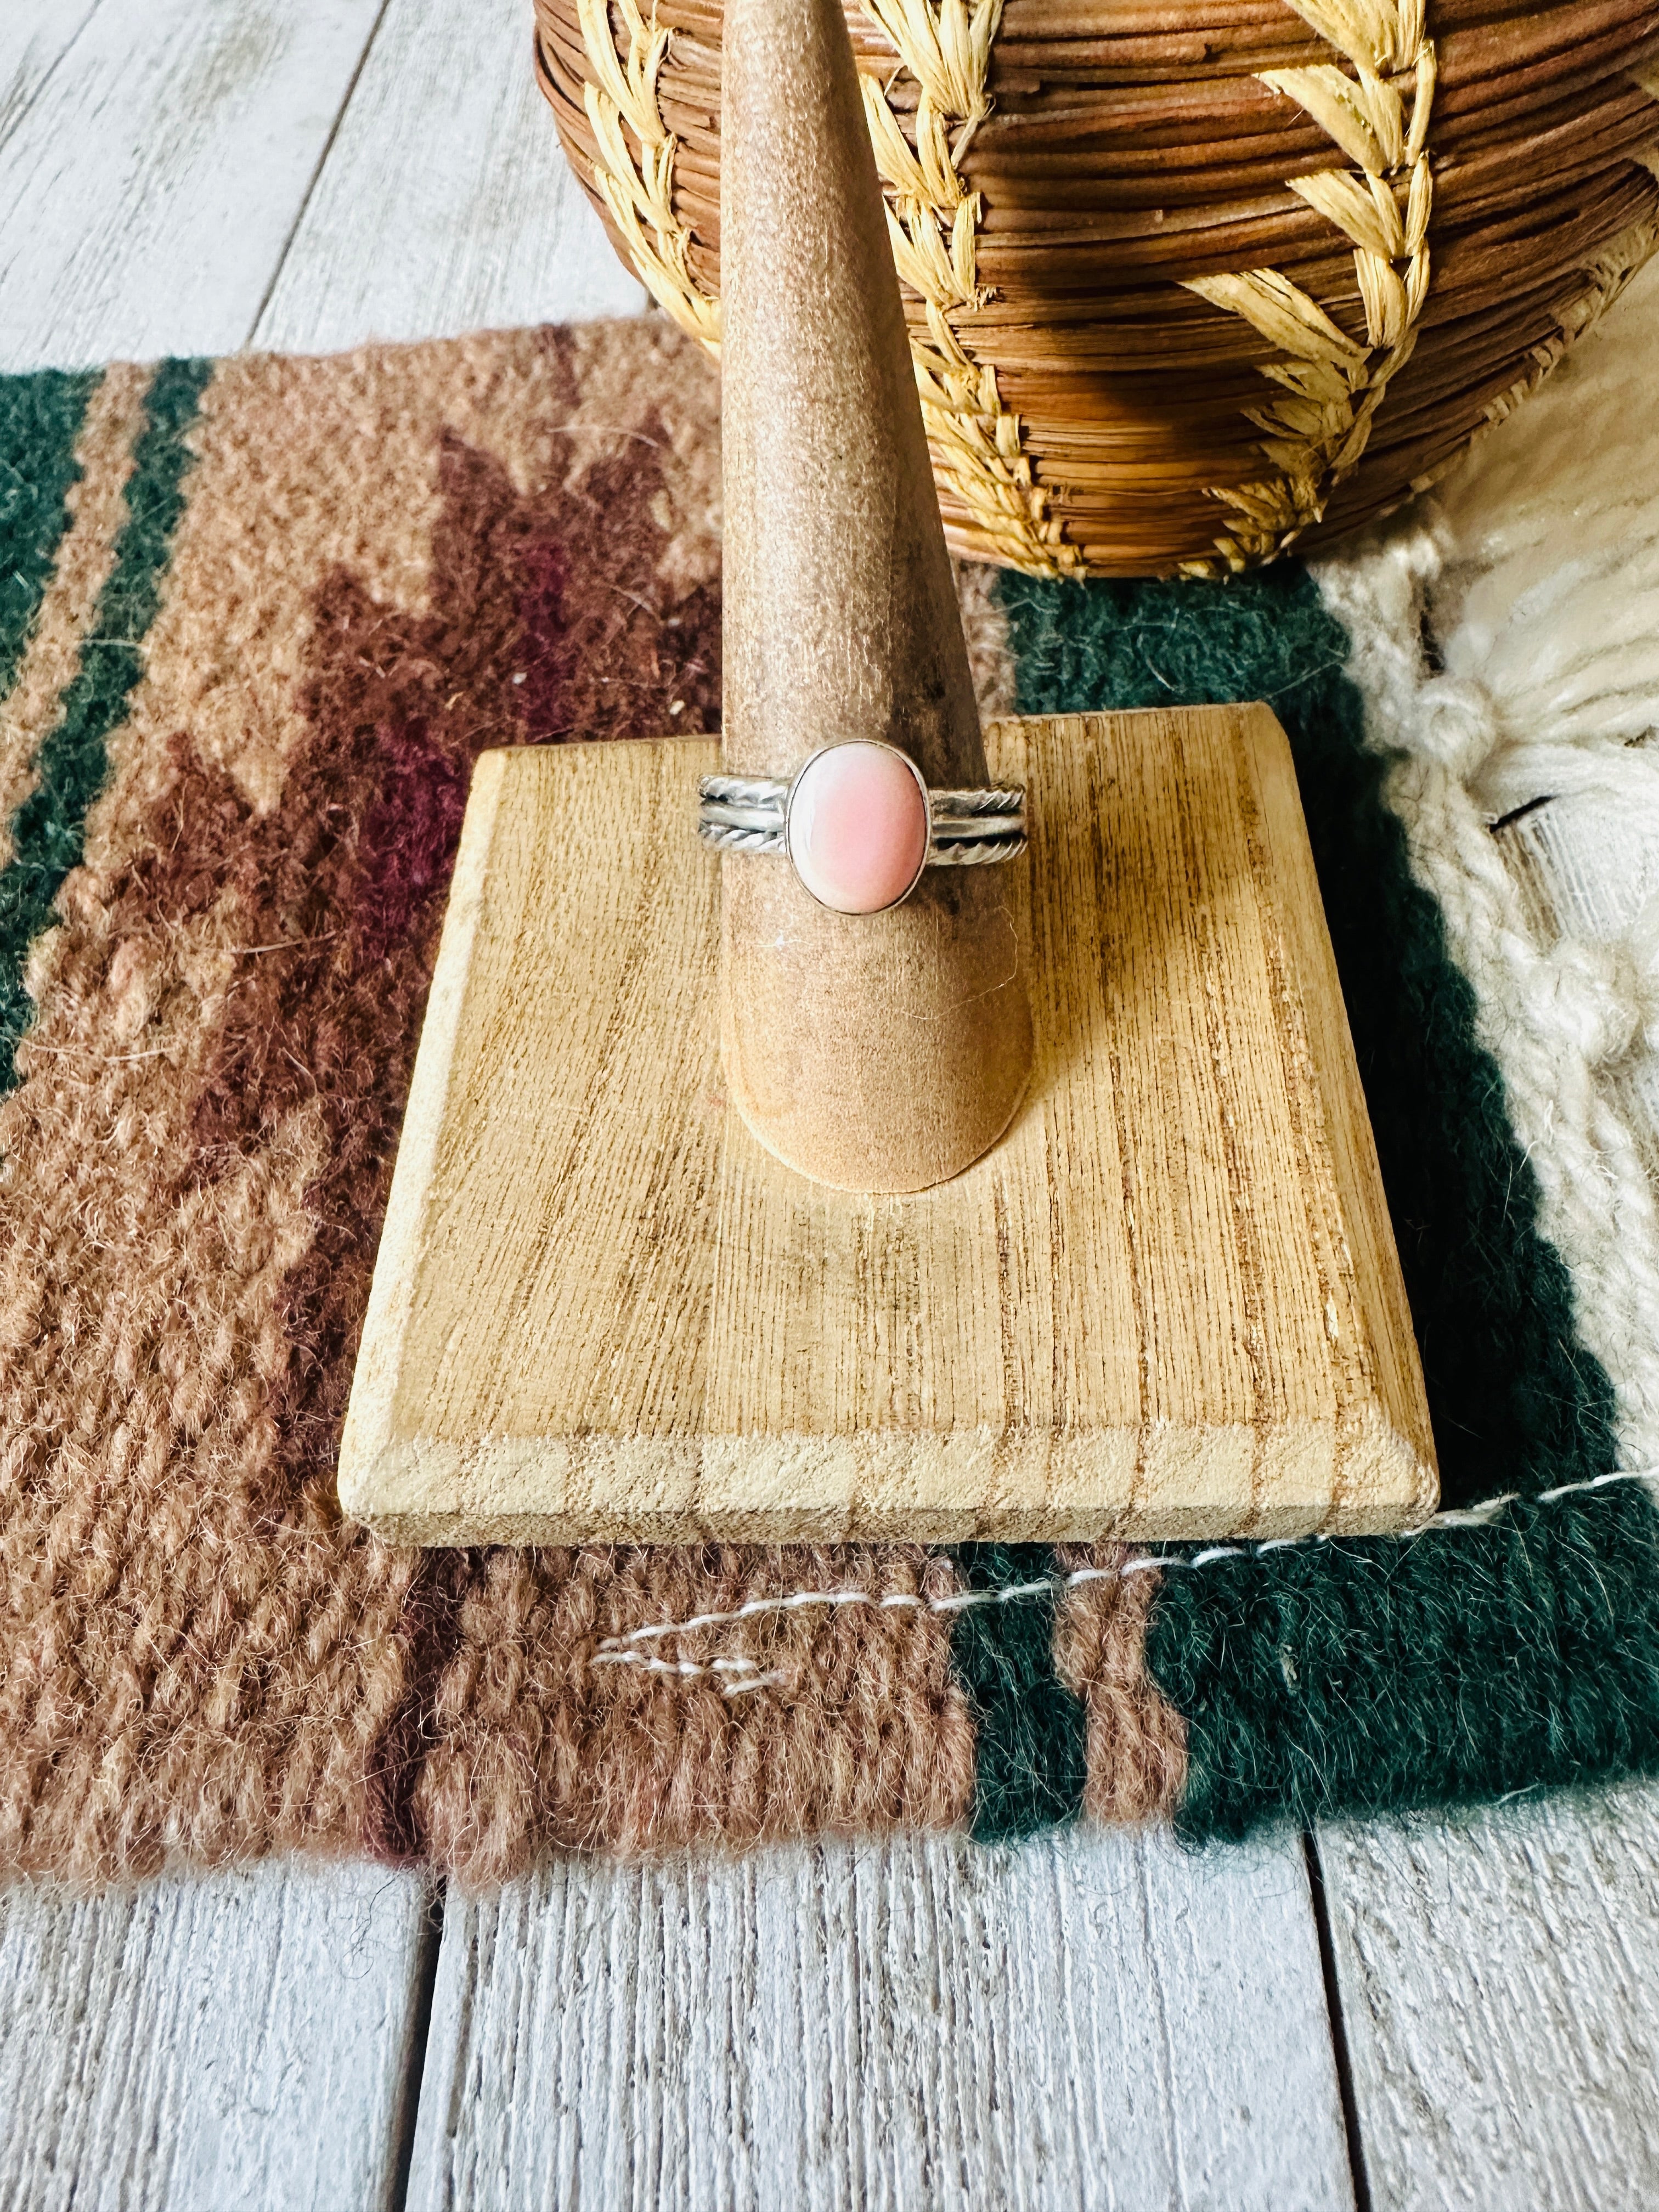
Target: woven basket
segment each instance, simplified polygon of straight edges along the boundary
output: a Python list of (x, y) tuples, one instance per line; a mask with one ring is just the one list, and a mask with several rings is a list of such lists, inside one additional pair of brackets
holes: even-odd
[[(1494, 1), (1360, 0), (872, 0), (848, 9), (946, 524), (957, 550), (1042, 574), (1221, 574), (1358, 525), (1421, 489), (1540, 381), (1659, 242), (1659, 0), (1577, 0), (1547, 9)], [(667, 312), (713, 347), (719, 343), (719, 0), (537, 0), (538, 68), (568, 151), (622, 252)]]

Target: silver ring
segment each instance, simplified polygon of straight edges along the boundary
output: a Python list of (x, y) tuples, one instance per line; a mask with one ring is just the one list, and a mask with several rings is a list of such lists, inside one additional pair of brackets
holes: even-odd
[[(717, 775), (702, 779), (699, 785), (698, 834), (706, 843), (726, 853), (788, 856), (808, 891), (822, 903), (850, 914), (881, 912), (908, 897), (926, 866), (973, 866), (1012, 860), (1027, 848), (1025, 794), (1022, 788), (930, 789), (909, 757), (898, 748), (869, 740), (854, 740), (817, 749), (790, 780)], [(823, 894), (823, 871), (814, 867), (810, 852), (801, 848), (804, 823), (810, 825), (812, 811), (801, 794), (811, 793), (831, 756), (854, 751), (888, 756), (903, 765), (921, 797), (916, 822), (898, 824), (911, 835), (921, 854), (908, 880), (875, 903), (848, 905)], [(902, 813), (906, 781), (888, 774), (884, 780)]]

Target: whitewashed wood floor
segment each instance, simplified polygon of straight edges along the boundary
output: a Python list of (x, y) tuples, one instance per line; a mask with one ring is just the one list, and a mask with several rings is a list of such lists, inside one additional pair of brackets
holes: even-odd
[[(943, 1841), (808, 1849), (646, 1869), (562, 1866), (475, 1901), (366, 1867), (279, 1864), (85, 1902), (21, 1888), (0, 1893), (0, 2209), (400, 2207), (1107, 2207), (1287, 2212), (1304, 2207), (1616, 2208), (1659, 2202), (1659, 1792), (1631, 1789), (1593, 1802), (1515, 1805), (1448, 1825), (1346, 1826), (1194, 1858), (1164, 1840), (1071, 1833), (1004, 1852)], [(639, 309), (642, 295), (617, 266), (562, 161), (531, 75), (528, 0), (0, 0), (0, 369), (258, 345), (302, 349)]]

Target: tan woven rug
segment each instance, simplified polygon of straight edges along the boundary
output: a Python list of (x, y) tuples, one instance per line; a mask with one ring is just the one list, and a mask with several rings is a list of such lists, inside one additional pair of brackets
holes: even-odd
[[(922, 1553), (416, 1553), (389, 1550), (339, 1519), (332, 1462), (471, 758), (484, 746), (718, 728), (720, 647), (717, 387), (697, 349), (655, 325), (496, 337), (320, 362), (258, 359), (62, 381), (57, 397), (64, 515), (5, 708), (5, 813), (42, 788), (42, 744), (105, 750), (84, 812), (84, 848), (28, 951), (29, 1023), (3, 1120), (4, 1687), (0, 1709), (0, 1851), (10, 1864), (93, 1875), (288, 1844), (359, 1847), (500, 1874), (541, 1843), (635, 1846), (961, 1819), (973, 1785), (973, 1728), (949, 1664), (947, 1613), (863, 1607), (776, 1615), (749, 1639), (793, 1690), (727, 1698), (717, 1674), (589, 1664), (603, 1638), (823, 1583), (949, 1594), (951, 1565)], [(111, 672), (100, 647), (113, 593), (152, 601), (137, 662)], [(1174, 1776), (1161, 1733), (1151, 1796)]]
[[(1565, 1266), (1540, 1223), (1579, 1156), (1510, 1129), (1488, 1013), (1508, 984), (1460, 970), (1442, 911), (1474, 942), (1511, 945), (1477, 926), (1486, 860), (1424, 824), (1464, 790), (1442, 769), (1388, 799), (1329, 592), (1344, 589), (1362, 678), (1395, 619), (1366, 613), (1367, 568), (1320, 592), (1294, 563), (1231, 586), (1097, 586), (963, 580), (987, 702), (1048, 709), (1268, 696), (1291, 732), (1419, 1328), (1450, 1504), (1477, 1520), (1409, 1543), (1054, 1553), (1043, 1548), (402, 1553), (341, 1522), (333, 1458), (471, 762), (483, 747), (716, 728), (720, 680), (717, 397), (704, 357), (658, 320), (645, 320), (305, 360), (246, 359), (0, 380), (0, 1863), (91, 1879), (293, 1845), (429, 1860), (485, 1880), (559, 1845), (629, 1850), (963, 1821), (991, 1836), (1068, 1816), (1177, 1818), (1194, 1835), (1351, 1807), (1476, 1796), (1659, 1764), (1659, 1601), (1651, 1509), (1628, 1452), (1653, 1302)], [(1648, 1265), (1632, 1199), (1604, 1250)], [(1401, 661), (1402, 728), (1420, 693)]]

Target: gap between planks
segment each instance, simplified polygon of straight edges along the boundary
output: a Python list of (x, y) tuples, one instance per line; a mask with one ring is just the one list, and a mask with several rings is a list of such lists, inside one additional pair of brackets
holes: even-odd
[[(247, 0), (102, 0), (76, 35), (72, 59), (43, 75), (0, 148), (0, 368), (94, 366), (108, 358), (231, 351), (243, 344), (359, 62), (380, 0), (290, 0), (279, 10)], [(37, 4), (27, 12), (44, 29), (51, 11)]]
[(1597, 2212), (1659, 2201), (1659, 1791), (1640, 1784), (1579, 1798), (1540, 1798), (1427, 1821), (1329, 1824), (1316, 1838), (1365, 2171), (1379, 2212)]
[(484, 2212), (541, 2201), (570, 2208), (833, 2208), (1143, 2205), (1290, 2212), (1352, 2206), (1348, 2160), (1303, 1856), (1291, 1838), (1195, 1856), (1165, 1836), (1073, 1827), (1000, 1850), (950, 1836), (797, 1845), (728, 1859), (555, 1863), (485, 1898), (450, 1896), (408, 2197), (412, 2212)]
[(269, 1860), (247, 1869), (173, 1876), (88, 1899), (17, 1883), (0, 1894), (0, 2205), (8, 2212), (397, 2212), (412, 2140), (423, 2039), (422, 1991), (429, 2002), (440, 1942), (421, 1878), (368, 1864)]

